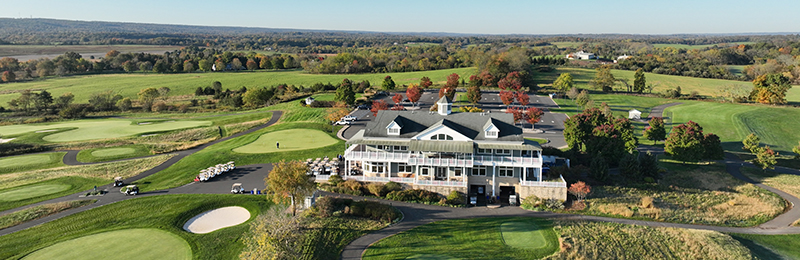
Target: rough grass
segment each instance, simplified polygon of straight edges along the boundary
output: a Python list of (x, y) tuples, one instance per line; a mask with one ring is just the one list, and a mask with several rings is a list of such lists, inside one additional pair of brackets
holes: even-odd
[(339, 259), (343, 248), (352, 241), (370, 232), (387, 226), (387, 224), (374, 220), (363, 218), (358, 218), (344, 215), (324, 218), (311, 217), (305, 226), (305, 239), (303, 249), (303, 255), (298, 259)]
[(175, 234), (157, 229), (128, 229), (105, 232), (62, 242), (36, 251), (24, 258), (32, 260), (41, 259), (93, 259), (107, 257), (109, 252), (113, 252), (114, 256), (122, 258), (161, 259), (192, 259), (192, 251), (187, 242)]
[[(363, 259), (403, 259), (411, 257), (434, 256), (443, 259), (449, 258), (462, 259), (528, 259), (541, 258), (552, 254), (558, 250), (558, 235), (552, 230), (552, 225), (548, 220), (526, 217), (514, 217), (512, 218), (479, 218), (438, 221), (415, 228), (384, 239), (370, 246), (364, 254)], [(539, 227), (547, 242), (547, 247), (533, 250), (526, 250), (509, 247), (504, 244), (500, 226), (507, 222), (531, 223)]]
[[(193, 234), (182, 230), (182, 225), (193, 216), (209, 210), (227, 206), (239, 206), (247, 208), (253, 217), (273, 205), (262, 196), (220, 195), (163, 195), (130, 199), (72, 215), (34, 227), (4, 236), (0, 241), (0, 259), (16, 259), (42, 248), (73, 239), (109, 231), (145, 228), (159, 229), (180, 237), (188, 243), (192, 250), (193, 259), (236, 259), (244, 246), (239, 240), (248, 229), (248, 225), (239, 225), (206, 234)], [(117, 252), (105, 251), (106, 258)]]
[[(461, 68), (455, 69), (399, 73), (334, 75), (328, 74), (308, 74), (299, 70), (279, 71), (195, 73), (163, 74), (110, 74), (64, 77), (38, 81), (4, 84), (3, 89), (8, 92), (20, 91), (26, 89), (46, 89), (56, 97), (71, 91), (75, 96), (75, 102), (80, 103), (87, 102), (91, 94), (102, 91), (111, 90), (125, 97), (136, 99), (138, 92), (142, 89), (150, 87), (156, 88), (167, 87), (171, 89), (170, 95), (174, 96), (193, 95), (196, 88), (209, 86), (216, 81), (222, 82), (222, 88), (237, 89), (243, 86), (249, 88), (268, 86), (275, 86), (279, 84), (300, 85), (308, 87), (316, 83), (340, 83), (345, 78), (358, 82), (365, 80), (369, 80), (373, 86), (379, 86), (385, 76), (391, 76), (397, 84), (418, 83), (420, 78), (426, 76), (436, 83), (444, 83), (448, 74), (456, 73), (465, 78), (474, 73), (475, 68)], [(0, 104), (5, 104), (12, 99), (19, 98), (19, 93), (0, 94)]]
[(761, 169), (746, 167), (742, 167), (741, 171), (743, 174), (751, 179), (766, 185), (788, 193), (796, 197), (800, 197), (800, 175), (784, 174), (769, 170), (765, 171)]
[[(784, 208), (783, 200), (772, 193), (734, 178), (725, 172), (723, 167), (715, 165), (702, 166), (694, 165), (668, 165), (670, 171), (656, 184), (624, 184), (596, 186), (586, 200), (588, 206), (579, 212), (584, 214), (642, 219), (668, 222), (727, 226), (756, 226), (773, 218), (782, 212)], [(654, 208), (644, 208), (641, 202), (644, 197), (654, 198)]]
[(129, 154), (136, 152), (134, 148), (126, 147), (118, 147), (116, 148), (108, 148), (96, 150), (91, 152), (92, 157), (93, 156), (100, 157), (112, 157)]
[(112, 182), (114, 177), (121, 177), (126, 178), (137, 175), (158, 165), (164, 162), (174, 155), (161, 155), (159, 156), (116, 162), (103, 163), (91, 165), (69, 166), (55, 168), (12, 173), (0, 175), (0, 193), (22, 189), (29, 189), (31, 186), (57, 184), (58, 185), (69, 185), (69, 189), (58, 192), (0, 204), (0, 211), (31, 204), (83, 191), (90, 189), (94, 186), (100, 186)]
[[(234, 148), (232, 152), (243, 153), (266, 153), (313, 149), (336, 144), (338, 140), (319, 130), (307, 129), (292, 129), (272, 132), (262, 135), (257, 139), (251, 143), (240, 147)], [(277, 148), (276, 143), (280, 143), (280, 148)]]
[(800, 137), (797, 133), (797, 129), (800, 129), (800, 121), (794, 119), (800, 117), (800, 109), (788, 107), (779, 107), (759, 105), (751, 105), (705, 102), (685, 102), (685, 104), (665, 109), (673, 113), (673, 124), (683, 123), (691, 120), (701, 125), (705, 133), (713, 133), (718, 135), (723, 143), (723, 148), (730, 151), (741, 151), (742, 140), (751, 133), (757, 134), (762, 139), (762, 145), (768, 145), (772, 148), (782, 153), (791, 153), (792, 147), (797, 146)]
[(63, 166), (63, 156), (67, 153), (63, 152), (55, 152), (53, 153), (49, 153), (4, 157), (0, 158), (0, 174), (7, 173), (39, 169)]
[(88, 205), (89, 205), (97, 201), (95, 200), (78, 200), (74, 201), (70, 201), (46, 204), (28, 208), (3, 215), (0, 216), (0, 229), (2, 229), (18, 225), (25, 222), (30, 221), (52, 215), (63, 211)]
[(207, 121), (192, 121), (188, 120), (176, 121), (151, 120), (137, 121), (118, 119), (90, 119), (88, 120), (82, 120), (42, 124), (31, 124), (0, 126), (0, 131), (9, 136), (31, 132), (75, 128), (74, 130), (60, 132), (48, 135), (43, 138), (44, 141), (53, 142), (66, 142), (113, 138), (136, 135), (146, 133), (162, 132), (179, 129), (191, 128), (210, 125), (211, 123)]
[(671, 228), (658, 228), (634, 225), (627, 225), (611, 223), (570, 221), (556, 221), (556, 231), (561, 235), (561, 250), (553, 256), (545, 259), (690, 259), (717, 259), (721, 260), (736, 259), (751, 259), (750, 251), (736, 240), (729, 236), (718, 232)]

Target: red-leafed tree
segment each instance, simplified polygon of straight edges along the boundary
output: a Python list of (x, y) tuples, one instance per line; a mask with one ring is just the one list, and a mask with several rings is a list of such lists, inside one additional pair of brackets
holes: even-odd
[(500, 91), (499, 95), (503, 104), (507, 106), (509, 106), (514, 101), (515, 97), (514, 92), (508, 91)]
[(581, 181), (579, 181), (573, 184), (572, 184), (568, 190), (569, 193), (575, 196), (579, 200), (577, 201), (582, 201), (591, 191), (591, 186)]
[(421, 97), (422, 93), (422, 92), (421, 88), (417, 85), (416, 84), (412, 84), (407, 88), (406, 93), (406, 95), (409, 100), (410, 101), (414, 103), (418, 102)]
[(509, 90), (518, 91), (521, 89), (522, 85), (522, 81), (520, 75), (520, 73), (516, 71), (507, 74), (506, 77), (498, 81), (498, 87), (504, 90)]
[(373, 102), (371, 109), (371, 112), (373, 112), (373, 116), (376, 116), (379, 110), (388, 110), (389, 107), (388, 106), (387, 102), (384, 100), (378, 100)]
[(403, 98), (403, 96), (401, 94), (397, 93), (392, 97), (392, 100), (396, 105), (402, 102)]
[(511, 113), (513, 116), (515, 124), (516, 123), (523, 119), (523, 111), (514, 107), (513, 107), (506, 109), (506, 113)]
[(516, 93), (516, 98), (520, 105), (525, 106), (527, 106), (529, 103), (529, 95), (526, 93), (522, 91), (520, 91)]
[(460, 76), (456, 73), (453, 73), (447, 76), (447, 81), (444, 87), (447, 87), (455, 89), (457, 86), (458, 88)]
[(454, 99), (455, 93), (456, 92), (454, 87), (450, 87), (444, 86), (446, 87), (442, 87), (439, 91), (439, 98), (446, 96), (452, 100)]
[(497, 81), (496, 81), (494, 76), (488, 72), (487, 71), (483, 71), (479, 76), (483, 85), (482, 86), (488, 87), (492, 87), (497, 85)]
[(420, 81), (419, 87), (426, 89), (432, 85), (434, 83), (429, 79), (431, 78), (426, 77), (422, 77)]
[(526, 109), (524, 114), (525, 116), (525, 120), (532, 125), (532, 130), (533, 128), (535, 123), (539, 122), (544, 112), (540, 109), (535, 107), (531, 107), (527, 109)]

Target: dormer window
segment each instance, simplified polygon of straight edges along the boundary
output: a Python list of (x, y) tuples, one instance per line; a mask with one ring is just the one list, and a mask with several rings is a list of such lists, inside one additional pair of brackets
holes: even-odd
[(498, 132), (496, 131), (486, 131), (486, 134), (485, 134), (487, 138), (497, 138), (498, 136)]
[(399, 135), (400, 133), (400, 129), (388, 129), (388, 135)]
[(392, 136), (399, 136), (401, 131), (402, 126), (396, 121), (393, 121), (386, 127), (387, 131), (387, 135)]
[(499, 129), (493, 124), (491, 120), (489, 120), (485, 126), (484, 129), (484, 134), (485, 138), (490, 139), (497, 139), (499, 136)]

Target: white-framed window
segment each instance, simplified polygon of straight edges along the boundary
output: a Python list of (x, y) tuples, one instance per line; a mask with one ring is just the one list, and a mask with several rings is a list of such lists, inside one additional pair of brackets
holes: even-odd
[(376, 149), (383, 150), (385, 149), (385, 146), (383, 145), (378, 145), (377, 144)]
[(413, 171), (413, 167), (409, 165), (406, 163), (398, 163), (398, 172), (405, 172), (409, 173)]
[(487, 149), (477, 148), (477, 154), (490, 154), (492, 153), (491, 149)]
[(458, 167), (455, 167), (453, 171), (454, 175), (454, 176), (458, 177), (462, 176), (462, 168)]
[(430, 168), (425, 167), (421, 167), (423, 168), (420, 168), (420, 175), (423, 176), (428, 176), (430, 173)]
[(383, 162), (372, 162), (367, 166), (370, 166), (370, 172), (379, 173), (384, 173), (385, 171), (385, 163)]
[(408, 149), (408, 147), (406, 146), (393, 146), (393, 150), (396, 151), (407, 151)]
[(498, 167), (498, 176), (503, 177), (513, 177), (514, 175), (514, 168), (512, 167), (506, 167), (500, 166), (502, 167)]
[(388, 134), (391, 135), (399, 135), (400, 133), (400, 129), (395, 129), (389, 128), (388, 130)]
[(501, 155), (509, 155), (511, 154), (511, 150), (505, 149), (496, 149), (495, 152), (496, 154)]
[(443, 134), (436, 134), (438, 135), (434, 135), (429, 139), (434, 140), (453, 140), (453, 137), (449, 135)]
[(498, 136), (498, 131), (486, 131), (485, 134), (486, 137), (489, 138), (497, 138)]
[(486, 176), (487, 170), (485, 166), (478, 166), (473, 168), (472, 169), (472, 175), (475, 176)]

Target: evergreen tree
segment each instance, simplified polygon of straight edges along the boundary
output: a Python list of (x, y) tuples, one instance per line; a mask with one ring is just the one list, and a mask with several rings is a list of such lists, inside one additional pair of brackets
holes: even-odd
[(382, 85), (382, 89), (386, 91), (390, 91), (395, 89), (396, 85), (391, 76), (386, 76), (383, 81), (381, 87)]
[(666, 134), (663, 118), (659, 117), (654, 117), (649, 120), (649, 125), (643, 132), (643, 137), (654, 142), (654, 146), (658, 140), (659, 141), (665, 140)]
[(654, 179), (658, 179), (659, 175), (658, 160), (656, 156), (649, 152), (645, 153), (647, 154), (643, 154), (639, 160), (639, 167), (641, 176), (646, 177), (650, 177)]
[(646, 80), (645, 75), (643, 69), (639, 68), (640, 69), (637, 69), (634, 75), (634, 83), (633, 90), (641, 94), (645, 90), (646, 86)]
[(602, 182), (607, 180), (609, 176), (609, 168), (607, 163), (603, 156), (595, 156), (592, 160), (590, 165), (590, 169), (591, 177), (597, 180)]
[(639, 161), (636, 156), (631, 153), (626, 153), (622, 158), (619, 163), (619, 169), (621, 174), (626, 177), (632, 179), (636, 179), (640, 176)]

